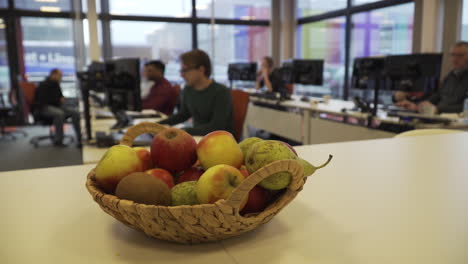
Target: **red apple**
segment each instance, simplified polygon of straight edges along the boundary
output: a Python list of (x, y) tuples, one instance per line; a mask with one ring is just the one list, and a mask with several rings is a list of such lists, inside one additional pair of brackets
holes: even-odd
[(177, 180), (177, 184), (187, 181), (197, 181), (204, 172), (204, 170), (200, 167), (191, 167), (180, 174)]
[(151, 157), (150, 151), (142, 147), (133, 147), (133, 148), (136, 152), (138, 156), (143, 163), (143, 170), (145, 171), (153, 168), (154, 167), (153, 164)]
[(244, 165), (239, 169), (240, 171), (246, 178), (250, 175), (246, 167)]
[(244, 158), (240, 147), (232, 134), (226, 131), (219, 130), (210, 133), (204, 136), (200, 142), (198, 143), (197, 150), (198, 159), (205, 170), (207, 170), (212, 167), (216, 165), (223, 164), (229, 165), (238, 168), (240, 168), (244, 161)]
[(161, 180), (165, 183), (166, 183), (170, 190), (174, 185), (174, 179), (171, 173), (166, 170), (159, 168), (154, 168), (156, 169), (151, 169), (144, 172), (148, 174), (149, 174)]
[(266, 207), (267, 206), (270, 199), (270, 195), (268, 191), (258, 186), (256, 186), (249, 192), (248, 196), (248, 200), (247, 203), (240, 213), (243, 214), (259, 212), (263, 211)]
[[(229, 165), (221, 164), (220, 165), (216, 165), (210, 168), (201, 176), (197, 182), (196, 187), (196, 191), (198, 200), (201, 204), (214, 203), (221, 199), (227, 199), (232, 192), (244, 179), (243, 174), (236, 168)], [(248, 200), (246, 198), (245, 202)]]
[(175, 128), (169, 128), (162, 131), (154, 137), (151, 146), (151, 153), (153, 164), (157, 167), (165, 169), (175, 174), (191, 167), (197, 161), (197, 152), (196, 154), (197, 144), (192, 136), (183, 130)]

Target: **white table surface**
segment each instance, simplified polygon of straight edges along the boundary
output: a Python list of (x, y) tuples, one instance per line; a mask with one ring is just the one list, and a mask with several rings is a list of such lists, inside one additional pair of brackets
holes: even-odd
[(442, 263), (459, 264), (468, 263), (468, 163), (468, 133), (359, 141), (298, 147), (298, 154), (316, 165), (323, 162), (330, 152), (335, 157), (330, 165), (309, 178), (303, 190), (296, 199), (269, 223), (247, 234), (218, 243), (190, 246), (185, 246), (159, 241), (132, 230), (105, 214), (91, 198), (84, 186), (86, 173), (95, 165), (88, 165), (8, 172), (0, 173), (0, 195), (2, 216), (0, 220), (0, 263), (241, 263), (358, 263), (437, 264)]

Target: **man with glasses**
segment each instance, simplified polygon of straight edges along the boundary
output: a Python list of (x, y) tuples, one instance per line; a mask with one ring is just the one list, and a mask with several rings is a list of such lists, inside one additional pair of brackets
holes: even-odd
[(233, 109), (230, 91), (227, 87), (214, 81), (210, 77), (212, 68), (209, 56), (203, 50), (192, 50), (181, 55), (180, 58), (182, 67), (180, 71), (182, 77), (185, 81), (186, 86), (183, 90), (181, 100), (181, 108), (179, 112), (160, 122), (162, 124), (175, 125), (184, 122), (192, 117), (193, 127), (183, 128), (189, 133), (193, 135), (203, 136), (215, 130), (225, 130), (233, 133)]
[(437, 113), (459, 113), (463, 111), (463, 104), (468, 92), (468, 42), (461, 41), (458, 42), (452, 47), (450, 55), (453, 69), (443, 81), (441, 87), (430, 96), (427, 100), (423, 101), (418, 104), (405, 100), (397, 103), (398, 106), (401, 106), (411, 110), (427, 113), (426, 108), (431, 110), (428, 112)]

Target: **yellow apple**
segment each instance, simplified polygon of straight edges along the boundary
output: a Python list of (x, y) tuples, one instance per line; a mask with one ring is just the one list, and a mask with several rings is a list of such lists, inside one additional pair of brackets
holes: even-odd
[(112, 194), (120, 180), (129, 174), (133, 172), (142, 172), (144, 167), (143, 163), (134, 149), (128, 146), (124, 145), (115, 145), (108, 149), (97, 165), (95, 169), (95, 178), (99, 185), (106, 191)]
[(213, 203), (221, 199), (227, 199), (232, 192), (244, 179), (244, 175), (236, 168), (229, 165), (221, 164), (212, 167), (202, 174), (202, 175), (198, 180), (196, 186), (196, 190), (197, 198), (200, 204)]
[(236, 168), (240, 168), (243, 163), (243, 155), (241, 149), (232, 134), (226, 131), (219, 130), (210, 133), (204, 136), (198, 144), (197, 149), (197, 155), (201, 165), (206, 170), (216, 165), (223, 164), (232, 166)]

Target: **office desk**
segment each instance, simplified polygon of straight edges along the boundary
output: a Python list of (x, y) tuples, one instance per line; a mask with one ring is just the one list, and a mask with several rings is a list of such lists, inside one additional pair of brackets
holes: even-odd
[[(293, 97), (293, 100), (285, 101), (279, 103), (269, 100), (251, 97), (247, 115), (246, 117), (244, 134), (247, 135), (247, 128), (250, 126), (260, 129), (306, 144), (317, 144), (348, 141), (369, 139), (388, 138), (392, 137), (396, 134), (370, 128), (365, 125), (370, 115), (350, 110), (353, 106), (352, 102), (340, 100), (330, 100), (328, 104), (322, 103), (315, 104), (300, 101), (298, 97)], [(340, 119), (346, 120), (350, 118), (357, 120), (358, 124), (352, 124), (327, 118), (322, 118), (322, 115), (332, 115)], [(269, 104), (287, 109), (286, 111), (257, 105), (255, 103)], [(342, 109), (349, 109), (343, 112)], [(317, 100), (320, 98), (311, 98)]]
[(317, 263), (338, 264), (349, 263), (364, 264), (387, 263), (410, 264), (418, 263), (431, 264), (466, 264), (468, 259), (468, 198), (466, 189), (468, 185), (468, 133), (359, 141), (297, 147), (298, 154), (315, 165), (323, 162), (329, 153), (335, 155), (332, 163), (309, 178), (302, 192), (269, 223), (249, 233), (217, 243), (187, 246), (163, 242), (146, 236), (125, 226), (104, 213), (92, 199), (84, 187), (86, 174), (94, 165), (87, 165), (7, 172), (0, 173), (0, 195), (2, 216), (0, 222), (0, 263), (16, 264), (21, 263), (185, 263)]
[[(388, 138), (392, 137), (397, 133), (377, 129), (375, 125), (368, 127), (370, 114), (353, 111), (354, 103), (350, 101), (338, 100), (331, 99), (328, 103), (314, 103), (300, 101), (297, 96), (293, 96), (291, 100), (278, 102), (261, 98), (251, 97), (248, 111), (245, 123), (244, 134), (247, 135), (249, 126), (264, 130), (305, 144), (318, 144), (360, 140), (371, 139)], [(435, 118), (442, 117), (447, 120), (449, 120), (448, 124), (436, 123), (432, 124), (414, 121), (411, 122), (403, 121), (396, 117), (390, 117), (383, 111), (379, 111), (378, 116), (373, 118), (371, 122), (385, 125), (408, 126), (418, 129), (427, 128), (440, 128), (468, 130), (468, 124), (461, 122), (461, 119), (455, 114), (444, 114)], [(434, 118), (433, 116), (415, 115), (427, 119)], [(312, 101), (324, 100), (320, 98), (311, 98)], [(254, 103), (262, 103), (262, 105), (257, 105)]]

